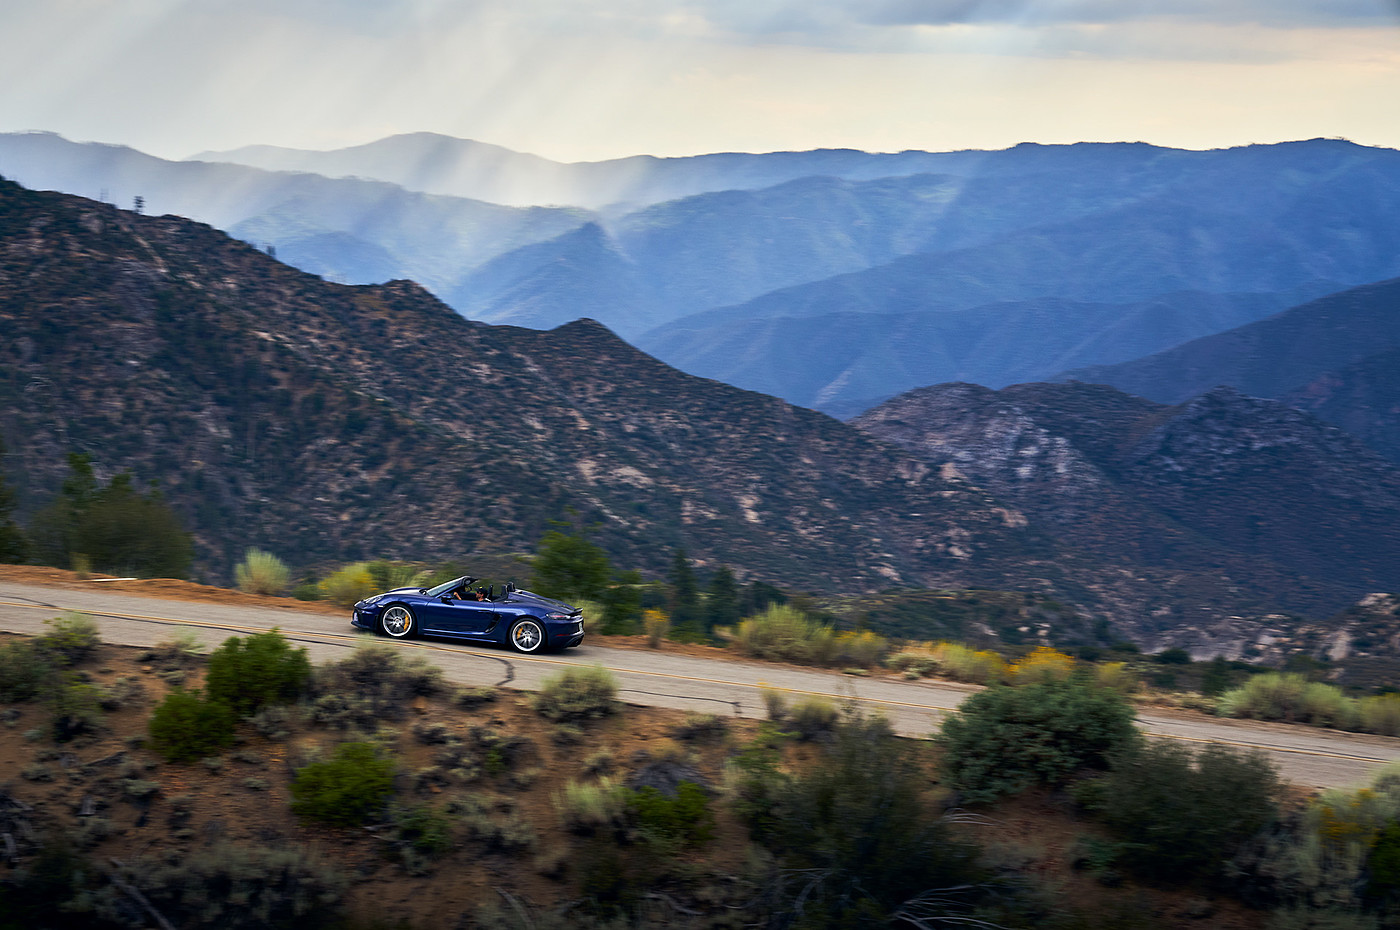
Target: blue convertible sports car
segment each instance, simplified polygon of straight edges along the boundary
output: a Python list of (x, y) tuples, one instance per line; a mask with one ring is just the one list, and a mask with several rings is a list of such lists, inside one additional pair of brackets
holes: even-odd
[(584, 636), (581, 609), (506, 584), (498, 594), (494, 586), (474, 586), (479, 579), (463, 576), (430, 588), (399, 588), (358, 601), (353, 608), (352, 625), (402, 640), (421, 634), (506, 644), (523, 653), (535, 653), (580, 645)]

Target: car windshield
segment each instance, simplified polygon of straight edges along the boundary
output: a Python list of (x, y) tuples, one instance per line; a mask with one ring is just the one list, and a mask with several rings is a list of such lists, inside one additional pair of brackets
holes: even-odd
[(470, 576), (462, 576), (449, 581), (445, 582), (427, 590), (427, 596), (432, 597), (440, 597), (465, 584), (471, 584), (475, 579)]

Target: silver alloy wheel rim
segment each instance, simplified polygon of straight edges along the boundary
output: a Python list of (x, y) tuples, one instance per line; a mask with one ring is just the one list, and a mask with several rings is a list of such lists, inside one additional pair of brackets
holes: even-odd
[(385, 631), (391, 637), (405, 637), (412, 628), (412, 617), (407, 609), (399, 606), (395, 606), (386, 610), (383, 617), (382, 624)]
[(541, 627), (533, 621), (520, 621), (512, 631), (512, 639), (517, 649), (523, 652), (533, 652), (538, 648), (543, 639)]

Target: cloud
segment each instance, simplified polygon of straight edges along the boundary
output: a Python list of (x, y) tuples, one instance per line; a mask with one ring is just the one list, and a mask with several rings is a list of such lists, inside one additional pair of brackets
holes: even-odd
[(1321, 28), (1363, 25), (1396, 25), (1400, 18), (1395, 0), (879, 0), (859, 7), (868, 22), (896, 25), (1004, 24), (1027, 25), (1099, 25), (1128, 22), (1154, 21), (1222, 25), (1254, 25)]

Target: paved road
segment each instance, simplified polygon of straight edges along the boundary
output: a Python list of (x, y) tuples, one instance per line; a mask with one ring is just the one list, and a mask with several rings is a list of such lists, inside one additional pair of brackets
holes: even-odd
[[(397, 646), (424, 652), (453, 682), (472, 685), (501, 685), (530, 690), (564, 666), (600, 664), (615, 672), (624, 699), (631, 703), (763, 718), (762, 687), (786, 690), (792, 698), (810, 694), (850, 700), (884, 712), (903, 735), (923, 737), (937, 729), (939, 718), (976, 689), (952, 683), (865, 678), (769, 664), (709, 659), (658, 651), (613, 648), (589, 644), (556, 655), (522, 656), (505, 649), (464, 645), (446, 641), (418, 641)], [(97, 619), (104, 642), (143, 646), (169, 639), (177, 627), (192, 630), (212, 649), (227, 637), (279, 627), (290, 639), (306, 646), (314, 662), (333, 661), (372, 635), (351, 628), (347, 618), (291, 609), (256, 608), (148, 598), (119, 593), (115, 584), (94, 584), (89, 588), (45, 587), (0, 581), (0, 630), (21, 633), (43, 633), (44, 621), (70, 609), (84, 612)], [(1143, 711), (1137, 721), (1149, 734), (1194, 742), (1218, 742), (1267, 752), (1277, 763), (1284, 778), (1302, 787), (1336, 787), (1364, 783), (1385, 762), (1400, 760), (1400, 740), (1317, 729)]]

